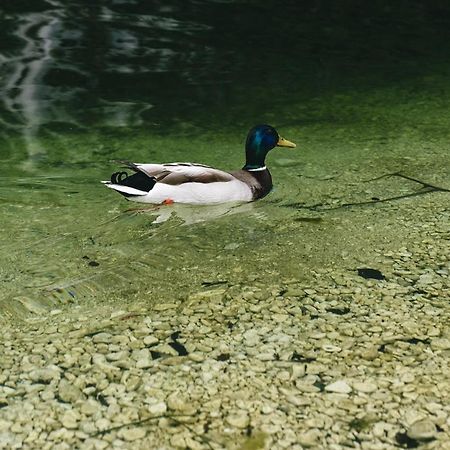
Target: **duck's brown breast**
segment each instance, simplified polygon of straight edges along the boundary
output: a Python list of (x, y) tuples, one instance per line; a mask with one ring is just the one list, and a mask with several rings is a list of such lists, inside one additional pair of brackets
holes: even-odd
[(272, 182), (272, 178), (270, 173), (268, 169), (259, 171), (259, 170), (254, 171), (242, 170), (236, 171), (231, 173), (234, 177), (247, 184), (251, 188), (253, 195), (254, 200), (262, 198), (268, 194), (271, 190), (273, 186)]

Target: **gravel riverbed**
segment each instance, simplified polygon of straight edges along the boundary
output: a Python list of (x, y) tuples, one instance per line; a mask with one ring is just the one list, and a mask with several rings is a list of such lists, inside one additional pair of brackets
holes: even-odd
[(136, 449), (342, 449), (349, 448), (373, 450), (403, 448), (450, 449), (450, 217), (446, 194), (441, 194), (428, 214), (422, 214), (413, 225), (408, 245), (391, 251), (380, 250), (373, 268), (381, 271), (385, 279), (365, 278), (377, 273), (357, 270), (365, 267), (312, 267), (310, 282), (281, 277), (278, 283), (267, 284), (262, 280), (248, 280), (244, 283), (211, 285), (172, 301), (152, 305), (138, 304), (124, 308), (82, 305), (52, 311), (45, 317), (36, 317), (19, 326), (4, 326), (1, 339), (0, 404), (0, 448), (71, 449), (131, 448)]

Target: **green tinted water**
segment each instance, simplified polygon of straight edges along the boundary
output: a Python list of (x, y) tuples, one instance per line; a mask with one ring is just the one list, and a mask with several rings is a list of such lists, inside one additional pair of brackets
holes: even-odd
[[(232, 68), (217, 69), (223, 78), (217, 83), (217, 71), (204, 69), (194, 82), (185, 80), (197, 74), (195, 67), (165, 66), (166, 84), (154, 73), (148, 75), (154, 84), (129, 84), (132, 113), (128, 114), (127, 93), (119, 78), (92, 87), (92, 103), (69, 103), (67, 108), (57, 106), (62, 116), (44, 120), (48, 99), (39, 89), (22, 106), (20, 125), (11, 125), (17, 117), (2, 128), (0, 179), (0, 214), (3, 232), (0, 237), (1, 310), (3, 319), (16, 319), (49, 310), (88, 304), (94, 315), (101, 305), (123, 308), (178, 298), (219, 283), (277, 283), (281, 279), (310, 280), (312, 271), (337, 266), (353, 270), (359, 265), (384, 264), (378, 255), (406, 243), (420, 197), (366, 206), (339, 206), (418, 192), (422, 185), (397, 177), (375, 178), (398, 171), (449, 189), (450, 154), (448, 150), (450, 67), (439, 63), (442, 49), (437, 47), (432, 65), (420, 66), (425, 57), (397, 56), (405, 64), (400, 68), (388, 50), (390, 41), (380, 46), (382, 56), (367, 53), (363, 64), (355, 69), (356, 54), (375, 44), (375, 37), (361, 50), (361, 44), (342, 50), (323, 49), (329, 35), (345, 28), (316, 32), (308, 42), (299, 38), (293, 48), (287, 48), (290, 40), (323, 25), (323, 17), (310, 18), (313, 22), (276, 38), (262, 55), (255, 40), (242, 44), (244, 56), (255, 54), (251, 61), (239, 57), (238, 42), (229, 51), (213, 41), (212, 61), (232, 61)], [(253, 204), (208, 207), (168, 206), (154, 212), (138, 213), (126, 210), (137, 207), (98, 183), (117, 169), (109, 160), (128, 159), (139, 162), (193, 161), (233, 170), (243, 165), (243, 142), (248, 129), (257, 122), (268, 122), (299, 146), (295, 150), (277, 149), (269, 154), (268, 162), (276, 188), (267, 198)], [(206, 38), (199, 29), (183, 29), (194, 36), (189, 47), (197, 56)], [(209, 31), (222, 29), (215, 14), (205, 14), (204, 21)], [(411, 48), (428, 26), (425, 22), (409, 42)], [(300, 51), (302, 46), (317, 45), (318, 60), (310, 49)], [(358, 35), (363, 31), (346, 19), (345, 23)], [(239, 34), (244, 36), (247, 23), (240, 23)], [(50, 84), (49, 79), (39, 87), (45, 91)], [(128, 61), (137, 75), (136, 61)], [(277, 55), (267, 65), (263, 58)], [(242, 2), (249, 17), (249, 2)], [(57, 84), (66, 85), (62, 74)], [(427, 194), (445, 198), (446, 193)], [(85, 56), (84, 65), (93, 70)]]
[[(246, 129), (229, 127), (186, 135), (181, 132), (162, 137), (143, 132), (125, 137), (98, 132), (59, 135), (52, 139), (40, 139), (39, 144), (50, 150), (45, 161), (2, 170), (1, 213), (5, 231), (2, 235), (2, 309), (12, 316), (78, 303), (112, 303), (120, 307), (137, 302), (161, 301), (200, 290), (210, 283), (276, 282), (281, 277), (308, 280), (312, 270), (338, 265), (352, 269), (360, 263), (370, 265), (374, 250), (399, 246), (408, 236), (402, 226), (395, 229), (397, 206), (360, 207), (323, 211), (343, 204), (415, 192), (420, 186), (406, 180), (388, 179), (365, 182), (375, 177), (398, 170), (448, 187), (449, 155), (446, 149), (447, 116), (441, 95), (432, 96), (435, 85), (444, 81), (436, 78), (425, 100), (423, 92), (402, 102), (403, 89), (378, 90), (366, 95), (350, 93), (317, 100), (308, 104), (312, 115), (342, 113), (338, 121), (325, 119), (319, 124), (291, 124), (281, 127), (282, 133), (299, 144), (297, 150), (276, 149), (268, 158), (277, 188), (266, 199), (251, 205), (215, 207), (166, 206), (161, 211), (172, 218), (156, 224), (158, 213), (137, 214), (126, 210), (137, 207), (103, 187), (98, 181), (109, 176), (115, 166), (107, 161), (111, 158), (128, 158), (140, 161), (184, 160), (188, 158), (229, 169), (241, 166), (243, 154), (241, 145)], [(290, 109), (304, 107), (291, 98)], [(319, 204), (316, 211), (304, 207)]]

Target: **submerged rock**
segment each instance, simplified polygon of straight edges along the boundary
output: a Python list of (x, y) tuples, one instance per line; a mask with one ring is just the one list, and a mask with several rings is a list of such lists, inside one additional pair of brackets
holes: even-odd
[(410, 426), (406, 433), (409, 438), (420, 441), (425, 441), (432, 440), (436, 437), (437, 431), (436, 425), (429, 419), (424, 419), (415, 422)]

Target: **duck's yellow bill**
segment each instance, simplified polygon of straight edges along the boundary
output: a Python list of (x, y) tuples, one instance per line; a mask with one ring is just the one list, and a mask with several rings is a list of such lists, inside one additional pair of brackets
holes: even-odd
[(279, 136), (279, 139), (277, 143), (277, 146), (282, 147), (296, 148), (296, 144), (288, 140), (283, 138), (284, 137)]

